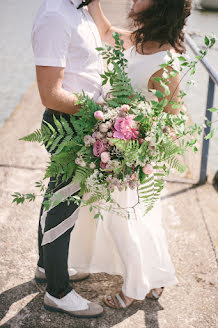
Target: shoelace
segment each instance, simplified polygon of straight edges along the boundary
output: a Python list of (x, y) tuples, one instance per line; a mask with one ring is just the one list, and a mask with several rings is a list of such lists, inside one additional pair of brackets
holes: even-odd
[(87, 300), (80, 295), (74, 290), (72, 292), (77, 298), (80, 302), (81, 302), (81, 301), (86, 303), (87, 304), (88, 304), (88, 300)]

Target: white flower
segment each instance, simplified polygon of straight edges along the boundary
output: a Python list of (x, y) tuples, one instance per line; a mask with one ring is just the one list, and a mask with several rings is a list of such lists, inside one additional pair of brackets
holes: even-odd
[(99, 132), (96, 133), (96, 138), (98, 139), (102, 139), (103, 138), (103, 134)]
[(111, 138), (113, 136), (112, 132), (108, 132), (107, 135), (107, 137)]
[(91, 162), (89, 165), (89, 166), (91, 169), (95, 169), (96, 167), (95, 163)]
[(84, 140), (85, 146), (90, 146), (91, 144), (92, 139), (93, 139), (90, 135), (86, 135), (85, 137), (84, 135)]
[(109, 130), (112, 126), (112, 122), (111, 121), (107, 121), (105, 124), (106, 124), (108, 128)]
[(108, 152), (102, 152), (101, 155), (101, 161), (104, 163), (108, 163), (110, 159), (110, 153)]
[(86, 163), (85, 162), (82, 158), (83, 157), (77, 157), (75, 161), (76, 164), (82, 167), (86, 167)]
[(86, 167), (86, 165), (85, 161), (81, 161), (80, 166), (82, 167)]
[(81, 160), (82, 159), (78, 157), (77, 159), (76, 157), (75, 163), (78, 165), (80, 165)]
[(108, 131), (108, 125), (106, 123), (102, 123), (99, 127), (100, 132), (105, 133)]

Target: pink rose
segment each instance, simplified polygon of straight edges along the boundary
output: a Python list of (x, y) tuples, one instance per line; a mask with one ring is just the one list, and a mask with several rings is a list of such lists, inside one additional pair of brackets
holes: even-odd
[(148, 164), (146, 164), (143, 168), (142, 170), (144, 174), (145, 174), (149, 175), (153, 173), (153, 169), (152, 165)]
[(130, 106), (126, 104), (125, 104), (121, 106), (121, 110), (125, 111), (123, 112), (128, 112), (130, 110)]
[(93, 148), (93, 152), (94, 156), (99, 157), (100, 157), (102, 152), (106, 151), (107, 149), (106, 145), (100, 140), (98, 140), (94, 143)]
[(97, 111), (94, 113), (94, 117), (98, 120), (103, 120), (103, 112), (101, 111)]
[(101, 161), (104, 163), (108, 163), (110, 159), (110, 153), (108, 152), (102, 152), (101, 155)]

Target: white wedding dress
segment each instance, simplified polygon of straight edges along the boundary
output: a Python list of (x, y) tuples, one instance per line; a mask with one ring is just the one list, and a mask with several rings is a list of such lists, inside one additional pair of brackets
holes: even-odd
[[(94, 273), (101, 272), (105, 272), (109, 274), (117, 274), (122, 276), (124, 281), (122, 289), (123, 293), (127, 296), (139, 300), (143, 300), (148, 292), (152, 289), (177, 284), (178, 281), (175, 275), (175, 270), (168, 251), (168, 247), (164, 229), (162, 224), (161, 205), (161, 201), (158, 201), (153, 209), (146, 215), (144, 215), (144, 208), (140, 204), (136, 206), (136, 216), (131, 214), (131, 219), (127, 219), (104, 210), (103, 215), (104, 219), (94, 219), (94, 214), (89, 212), (89, 207), (84, 207), (80, 209), (79, 216), (74, 229), (71, 234), (70, 248), (69, 253), (69, 267), (73, 267), (78, 271)], [(160, 69), (159, 65), (169, 60), (166, 52), (161, 52), (151, 55), (140, 55), (133, 47), (124, 52), (128, 61), (128, 74), (131, 79), (133, 87), (144, 94), (147, 99), (152, 99), (152, 95), (147, 88), (149, 79), (154, 73)], [(113, 197), (121, 207), (130, 207), (135, 205), (138, 199), (136, 191), (128, 189), (120, 193), (117, 189), (113, 194)]]

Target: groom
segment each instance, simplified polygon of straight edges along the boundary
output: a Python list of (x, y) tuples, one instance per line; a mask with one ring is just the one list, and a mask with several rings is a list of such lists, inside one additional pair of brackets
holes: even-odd
[[(101, 40), (97, 28), (84, 5), (88, 4), (90, 0), (81, 2), (81, 0), (44, 0), (35, 19), (32, 32), (32, 43), (35, 59), (37, 79), (39, 91), (43, 105), (47, 108), (44, 113), (43, 119), (55, 127), (53, 116), (59, 118), (61, 114), (70, 122), (69, 117), (77, 112), (79, 108), (76, 104), (77, 98), (74, 94), (83, 92), (97, 101), (102, 92), (100, 73), (104, 70), (102, 60), (95, 48), (101, 46)], [(39, 232), (39, 259), (36, 271), (36, 279), (47, 282), (47, 288), (44, 300), (44, 305), (47, 310), (67, 313), (74, 316), (83, 317), (97, 317), (103, 313), (102, 307), (83, 298), (75, 292), (69, 284), (69, 280), (75, 280), (79, 278), (85, 278), (85, 275), (77, 277), (73, 276), (69, 277), (68, 266), (68, 254), (70, 235), (78, 214), (78, 209), (76, 204), (67, 205), (66, 203), (62, 203), (47, 212), (42, 206), (40, 215)], [(78, 192), (79, 186), (67, 183), (63, 183), (54, 191), (61, 192), (67, 197)], [(55, 186), (52, 179), (47, 187), (52, 190)]]

